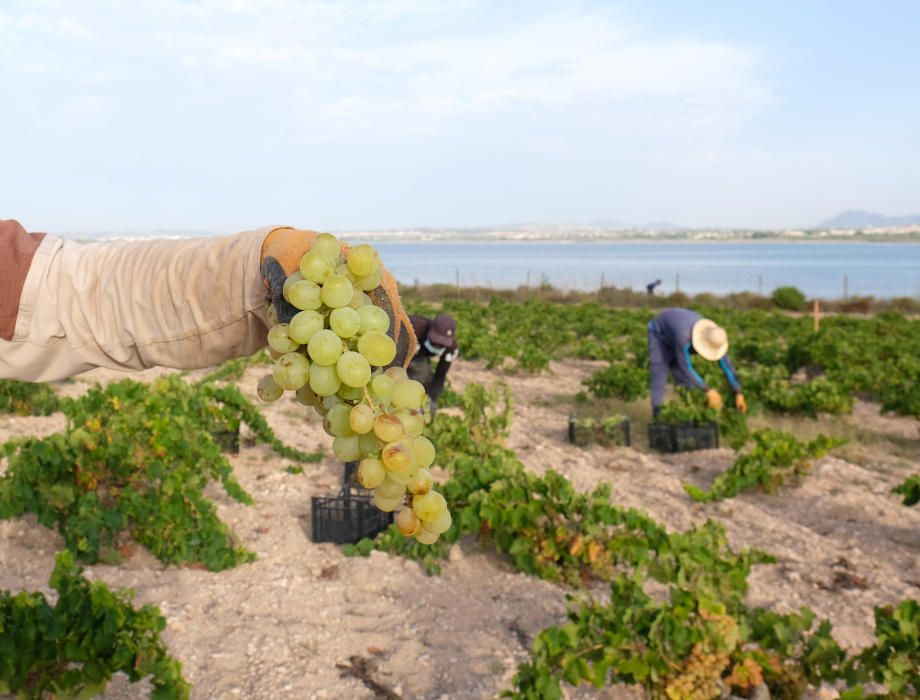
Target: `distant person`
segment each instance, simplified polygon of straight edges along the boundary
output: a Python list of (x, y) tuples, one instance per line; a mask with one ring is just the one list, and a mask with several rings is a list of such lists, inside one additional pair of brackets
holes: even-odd
[[(431, 414), (435, 414), (437, 401), (444, 388), (446, 377), (453, 361), (459, 353), (456, 337), (456, 326), (454, 318), (444, 313), (432, 319), (417, 315), (410, 315), (409, 318), (417, 339), (418, 349), (407, 369), (409, 377), (423, 384), (430, 400)], [(433, 369), (432, 364), (437, 359), (437, 367)]]
[(663, 309), (648, 325), (648, 346), (651, 381), (651, 396), (653, 415), (657, 416), (660, 410), (669, 374), (673, 376), (676, 385), (705, 391), (709, 407), (718, 410), (722, 408), (723, 401), (719, 392), (709, 387), (693, 366), (691, 357), (696, 354), (709, 361), (718, 362), (735, 394), (735, 405), (740, 412), (745, 413), (747, 408), (736, 371), (727, 353), (728, 339), (725, 330), (710, 320), (691, 310), (682, 308)]
[(661, 280), (659, 279), (649, 283), (646, 287), (648, 296), (654, 295), (655, 288), (661, 284)]
[[(27, 230), (14, 220), (0, 220), (0, 378), (51, 382), (97, 367), (134, 371), (156, 366), (184, 369), (209, 367), (233, 358), (250, 355), (267, 344), (268, 304), (273, 301), (281, 321), (286, 322), (298, 311), (282, 299), (285, 277), (299, 268), (299, 260), (312, 245), (317, 233), (285, 227), (269, 227), (233, 235), (181, 240), (113, 241), (81, 243)], [(391, 317), (390, 335), (398, 345), (395, 363), (405, 366), (415, 352), (415, 340), (391, 275), (384, 270), (382, 284), (368, 294)]]

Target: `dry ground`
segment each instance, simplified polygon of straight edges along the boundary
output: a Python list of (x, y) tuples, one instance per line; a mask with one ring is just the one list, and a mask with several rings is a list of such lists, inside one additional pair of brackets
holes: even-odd
[[(89, 566), (90, 576), (136, 590), (138, 602), (158, 604), (169, 622), (164, 636), (173, 654), (183, 662), (195, 698), (334, 699), (388, 697), (374, 681), (404, 699), (488, 699), (507, 686), (516, 664), (525, 659), (535, 632), (564, 618), (564, 589), (514, 571), (502, 559), (467, 539), (454, 547), (441, 577), (426, 577), (417, 564), (378, 553), (368, 559), (344, 557), (335, 545), (312, 543), (309, 537), (310, 497), (336, 493), (343, 472), (317, 419), (293, 402), (285, 400), (264, 408), (269, 422), (283, 440), (301, 449), (326, 451), (330, 456), (296, 476), (284, 470), (290, 463), (263, 446), (246, 446), (231, 459), (241, 484), (254, 496), (255, 506), (239, 505), (212, 489), (221, 516), (259, 560), (223, 573), (164, 567), (142, 549), (120, 566)], [(801, 483), (775, 495), (751, 494), (716, 504), (694, 505), (680, 487), (685, 479), (704, 485), (732, 462), (730, 449), (663, 457), (634, 449), (577, 448), (565, 442), (566, 416), (579, 408), (571, 401), (593, 364), (564, 361), (542, 375), (499, 375), (512, 386), (516, 402), (510, 444), (530, 470), (559, 470), (585, 491), (604, 481), (612, 484), (614, 502), (640, 509), (672, 528), (684, 528), (711, 517), (724, 523), (735, 546), (756, 546), (775, 554), (779, 563), (754, 570), (750, 602), (788, 612), (806, 604), (833, 621), (837, 639), (856, 648), (872, 640), (872, 606), (920, 596), (920, 509), (902, 507), (888, 491), (908, 473), (918, 471), (920, 444), (916, 421), (878, 416), (877, 408), (861, 403), (852, 417), (830, 421), (787, 421), (787, 425), (806, 435), (820, 430), (857, 437), (857, 441), (818, 463)], [(28, 518), (0, 522), (0, 589), (44, 589), (62, 538)], [(63, 427), (62, 417), (32, 418), (0, 416), (0, 442), (14, 435), (45, 435)], [(451, 373), (455, 389), (471, 381), (490, 383), (500, 376), (466, 360)], [(122, 378), (118, 372), (96, 371), (59, 386), (62, 393), (78, 394), (91, 382)], [(570, 698), (626, 698), (640, 695), (624, 688), (569, 690)], [(146, 697), (145, 689), (117, 678), (104, 697), (111, 699)], [(636, 420), (640, 444), (645, 405), (618, 406)], [(240, 385), (252, 397), (262, 369), (248, 371)]]

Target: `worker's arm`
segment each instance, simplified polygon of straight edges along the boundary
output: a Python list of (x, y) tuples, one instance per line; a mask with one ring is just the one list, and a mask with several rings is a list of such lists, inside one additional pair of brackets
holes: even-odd
[[(311, 244), (315, 233), (285, 228), (265, 228), (229, 236), (186, 240), (116, 241), (82, 244), (50, 236), (33, 237), (15, 222), (0, 222), (0, 254), (4, 254), (4, 272), (0, 286), (0, 378), (51, 382), (98, 366), (133, 371), (160, 365), (175, 368), (202, 368), (254, 352), (266, 344), (266, 313), (270, 298), (281, 300), (281, 285)], [(390, 334), (397, 343), (397, 362), (405, 362), (415, 352), (415, 340), (391, 276), (384, 271), (382, 285), (368, 293), (371, 299), (391, 316)]]
[(740, 383), (737, 377), (737, 373), (729, 355), (727, 353), (719, 360), (719, 364), (734, 393), (739, 394), (743, 392)]
[(0, 338), (0, 377), (32, 381), (58, 380), (95, 367), (137, 370), (159, 365), (178, 368), (204, 367), (253, 352), (265, 345), (267, 294), (260, 275), (260, 250), (269, 228), (229, 236), (178, 241), (116, 241), (82, 244), (52, 236), (44, 237), (27, 257), (29, 235), (21, 226), (2, 221), (0, 249), (14, 252), (10, 269), (17, 271), (14, 281), (4, 275), (0, 313), (4, 332)]
[(427, 389), (427, 393), (432, 400), (437, 401), (444, 388), (447, 374), (456, 355), (456, 351), (453, 353), (446, 353), (439, 359), (437, 367)]
[(702, 376), (694, 369), (691, 358), (692, 345), (688, 342), (676, 351), (676, 361), (680, 375), (680, 383), (703, 390), (708, 390), (709, 388)]

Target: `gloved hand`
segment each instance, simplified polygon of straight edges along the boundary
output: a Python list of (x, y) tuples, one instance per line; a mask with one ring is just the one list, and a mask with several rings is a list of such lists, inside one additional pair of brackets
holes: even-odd
[(459, 356), (459, 347), (455, 351), (442, 354), (441, 360), (450, 363)]
[(723, 406), (723, 400), (719, 392), (714, 389), (709, 389), (706, 393), (708, 407), (719, 411)]
[(735, 404), (738, 411), (744, 415), (747, 411), (747, 406), (746, 401), (742, 393), (738, 392), (735, 396)]
[[(261, 253), (261, 271), (263, 283), (268, 291), (281, 323), (287, 323), (299, 310), (284, 299), (282, 292), (283, 285), (288, 275), (298, 270), (302, 256), (309, 251), (318, 234), (317, 232), (284, 227), (272, 230), (263, 242)], [(397, 353), (393, 363), (405, 367), (416, 353), (417, 343), (411, 324), (399, 298), (396, 281), (386, 269), (381, 268), (381, 285), (367, 293), (373, 303), (387, 312), (391, 322), (388, 334), (396, 342)], [(341, 244), (342, 252), (347, 255), (350, 246)]]

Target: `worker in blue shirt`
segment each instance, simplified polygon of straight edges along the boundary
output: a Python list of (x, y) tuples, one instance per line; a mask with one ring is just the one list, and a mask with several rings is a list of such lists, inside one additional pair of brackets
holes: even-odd
[(709, 407), (719, 410), (723, 404), (722, 398), (718, 391), (709, 387), (693, 366), (692, 357), (698, 355), (706, 360), (718, 362), (735, 394), (735, 405), (740, 412), (746, 413), (747, 407), (735, 369), (727, 353), (728, 339), (725, 330), (712, 321), (691, 310), (682, 308), (664, 309), (648, 326), (648, 346), (651, 380), (651, 392), (653, 415), (657, 416), (661, 406), (669, 373), (673, 376), (676, 385), (705, 390)]

